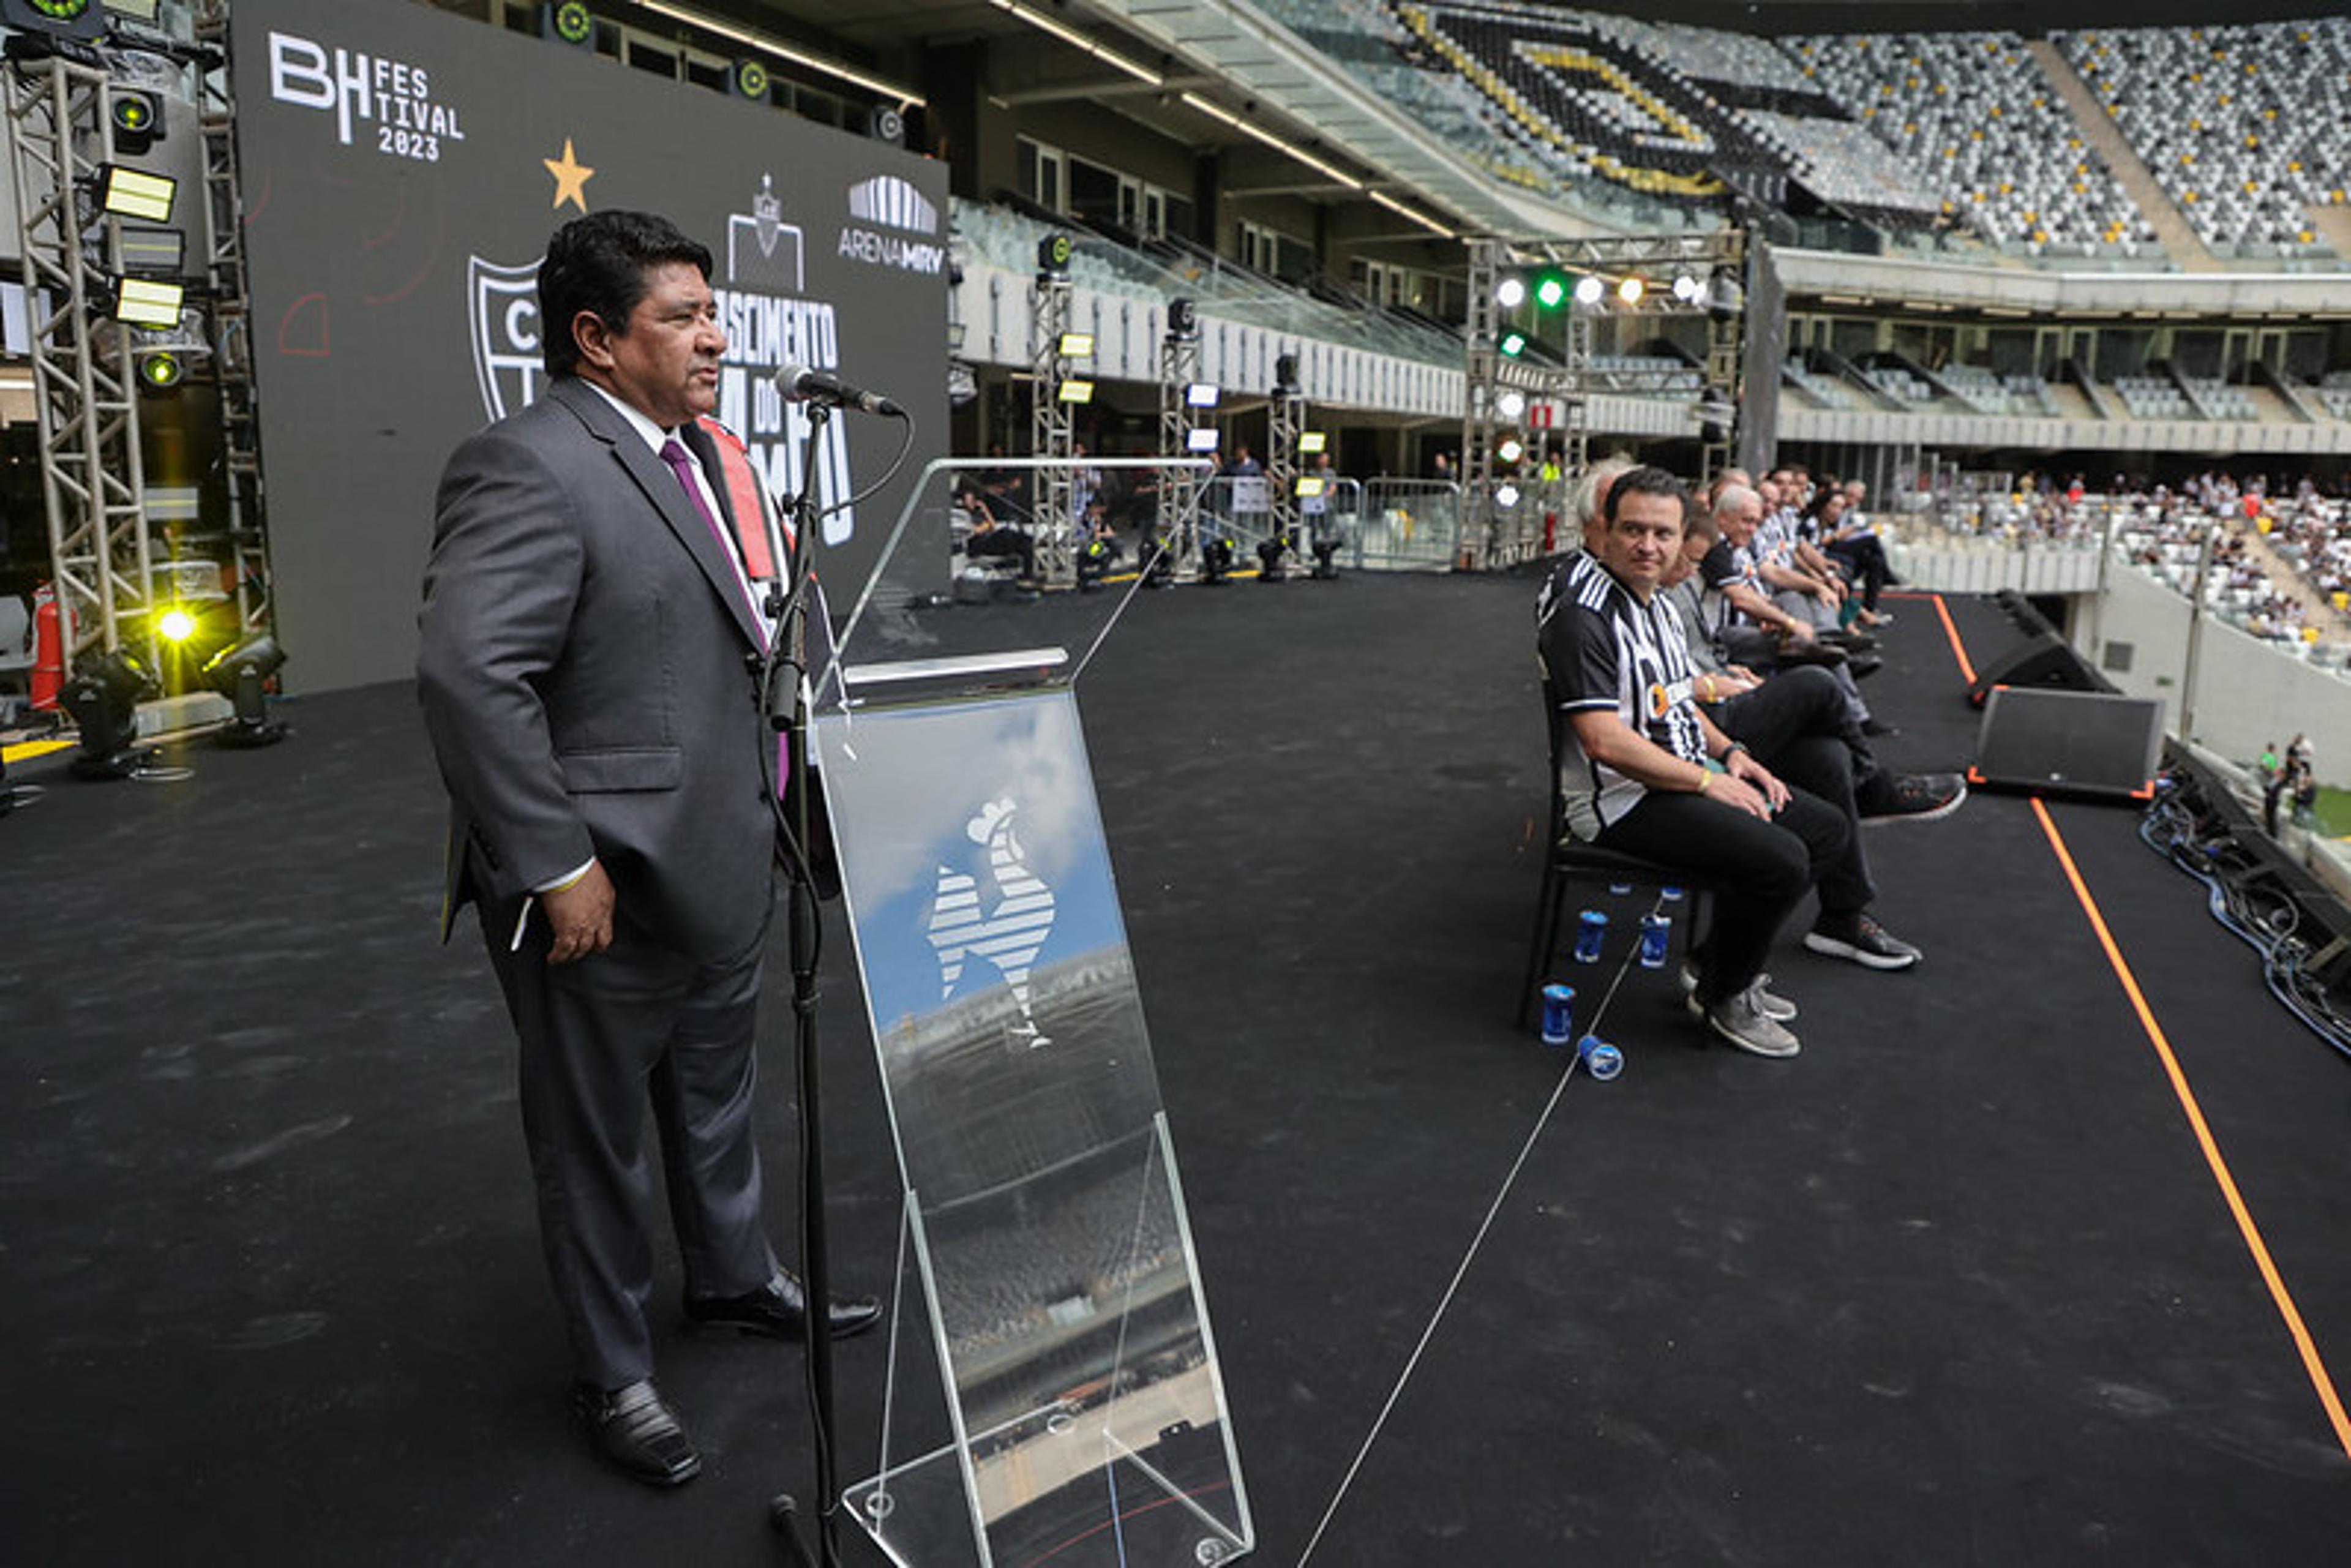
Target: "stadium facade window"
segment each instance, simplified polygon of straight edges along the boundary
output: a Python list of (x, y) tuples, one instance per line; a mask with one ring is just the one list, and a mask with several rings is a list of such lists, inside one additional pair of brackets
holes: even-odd
[(1239, 259), (1244, 266), (1288, 281), (1304, 282), (1316, 271), (1317, 260), (1312, 245), (1260, 224), (1242, 219), (1238, 225)]
[(1021, 136), (1016, 141), (1017, 188), (1020, 195), (1054, 213), (1069, 212), (1068, 196), (1070, 184), (1068, 154), (1063, 150)]

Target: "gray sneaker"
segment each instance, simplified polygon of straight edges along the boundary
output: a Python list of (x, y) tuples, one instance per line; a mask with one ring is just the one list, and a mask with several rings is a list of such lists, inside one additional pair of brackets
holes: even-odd
[[(1750, 988), (1756, 1001), (1757, 1009), (1769, 1019), (1782, 1023), (1792, 1021), (1799, 1014), (1797, 1003), (1769, 991), (1770, 973), (1760, 974)], [(1686, 958), (1679, 968), (1678, 982), (1686, 996), (1686, 1005), (1693, 1017), (1703, 1019), (1707, 1010), (1695, 995), (1700, 978), (1698, 968)]]
[(1964, 778), (1958, 774), (1891, 775), (1881, 771), (1872, 774), (1855, 792), (1856, 816), (1865, 824), (1875, 825), (1896, 821), (1923, 822), (1940, 820), (1955, 812), (1966, 801), (1968, 791)]
[(1738, 1049), (1766, 1058), (1788, 1058), (1798, 1054), (1801, 1043), (1792, 1032), (1760, 1010), (1756, 999), (1761, 988), (1760, 981), (1740, 994), (1718, 1003), (1706, 1012), (1706, 1022), (1713, 1031)]
[(1877, 971), (1905, 970), (1917, 964), (1923, 956), (1919, 949), (1893, 936), (1869, 916), (1864, 915), (1839, 920), (1825, 917), (1803, 937), (1803, 946), (1812, 952), (1847, 959)]

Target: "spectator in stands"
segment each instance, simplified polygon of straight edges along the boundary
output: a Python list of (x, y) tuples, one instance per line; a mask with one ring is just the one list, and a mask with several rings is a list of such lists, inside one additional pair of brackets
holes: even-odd
[(1783, 1025), (1794, 1009), (1762, 985), (1762, 962), (1780, 924), (1817, 884), (1823, 907), (1806, 946), (1879, 969), (1908, 968), (1919, 952), (1892, 938), (1865, 913), (1874, 893), (1855, 844), (1849, 763), (1841, 742), (1818, 737), (1803, 742), (1813, 771), (1834, 790), (1843, 779), (1842, 806), (1786, 784), (1708, 719), (1693, 700), (1683, 632), (1672, 608), (1656, 595), (1667, 566), (1680, 551), (1687, 490), (1663, 469), (1641, 467), (1619, 476), (1608, 491), (1599, 554), (1580, 560), (1539, 633), (1549, 693), (1561, 716), (1560, 767), (1569, 833), (1683, 871), (1718, 889), (1715, 916), (1692, 998), (1711, 1030), (1740, 1049), (1772, 1058), (1796, 1055), (1801, 1043)]
[(1233, 458), (1219, 470), (1220, 476), (1228, 477), (1260, 476), (1264, 471), (1262, 465), (1252, 455), (1247, 443), (1236, 443)]

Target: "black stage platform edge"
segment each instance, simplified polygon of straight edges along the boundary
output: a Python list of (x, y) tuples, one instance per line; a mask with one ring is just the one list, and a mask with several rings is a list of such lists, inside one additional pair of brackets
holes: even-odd
[[(1573, 1078), (1311, 1560), (1333, 1568), (1575, 1563), (2332, 1564), (2351, 1535), (2351, 1465), (2160, 1062), (2057, 863), (2032, 800), (1982, 797), (1945, 823), (1869, 830), (1882, 919), (1929, 954), (1914, 975), (1870, 975), (1782, 944), (1775, 983), (1803, 1004), (1802, 1058), (1770, 1063), (1705, 1045), (1661, 977), (1635, 974), (1600, 1022), (1629, 1059), (1615, 1083)], [(478, 952), (432, 944), (441, 805), (407, 690), (386, 686), (292, 703), (297, 738), (269, 752), (196, 752), (185, 784), (57, 785), (37, 809), (1, 823), (0, 1236), (15, 1288), (0, 1296), (20, 1418), (0, 1441), (12, 1562), (79, 1563), (767, 1564), (768, 1493), (807, 1485), (797, 1366), (781, 1347), (663, 1338), (661, 1373), (711, 1457), (691, 1488), (658, 1496), (603, 1474), (566, 1423), (561, 1349), (536, 1260), (505, 1025)], [(1080, 693), (1267, 1563), (1298, 1562), (1553, 1089), (1563, 1064), (1507, 1023), (1534, 896), (1543, 780), (1527, 579), (1353, 577), (1141, 599)], [(2192, 884), (2138, 843), (2128, 809), (2047, 806), (2131, 967), (2325, 1366), (2351, 1345), (2351, 1258), (2341, 1246), (2346, 1065), (2275, 1009)], [(847, 949), (833, 941), (827, 966), (837, 1266), (850, 1284), (881, 1286), (893, 1251), (896, 1186)], [(1905, 732), (1886, 747), (1899, 767), (1962, 767), (1976, 719), (1932, 601), (1903, 597), (1870, 697)], [(842, 1347), (843, 1475), (870, 1469), (883, 1361), (878, 1335)], [(1988, 605), (1951, 601), (1952, 627), (1980, 661), (2010, 633)], [(791, 1105), (777, 1073), (760, 1108), (774, 1172), (788, 1171)]]

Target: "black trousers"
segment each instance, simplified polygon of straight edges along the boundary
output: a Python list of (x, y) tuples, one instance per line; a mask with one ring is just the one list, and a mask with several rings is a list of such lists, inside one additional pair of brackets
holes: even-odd
[(1848, 565), (1861, 588), (1863, 606), (1873, 612), (1876, 611), (1880, 595), (1891, 576), (1891, 568), (1881, 542), (1874, 534), (1854, 538), (1834, 539), (1823, 546), (1824, 552)]
[(689, 1296), (737, 1295), (760, 1288), (777, 1267), (761, 1222), (761, 1171), (751, 1116), (756, 1077), (755, 1031), (764, 938), (732, 961), (700, 965), (656, 942), (617, 913), (614, 942), (603, 954), (550, 967), (546, 926), (535, 912), (521, 951), (508, 952), (517, 904), (485, 906), (485, 940), (520, 1040), (520, 1101), (545, 1255), (580, 1384), (611, 1391), (653, 1374), (647, 1310), (654, 1272), (648, 1223), (653, 1180), (644, 1135), (648, 1102), (658, 1134), (669, 1207)]
[(985, 533), (971, 535), (966, 541), (966, 558), (1012, 556), (1019, 559), (1020, 576), (1033, 579), (1036, 575), (1035, 545), (1029, 535), (1019, 529), (1000, 526)]
[(1746, 745), (1754, 756), (1775, 773), (1783, 771), (1778, 759), (1796, 739), (1821, 734), (1842, 740), (1854, 759), (1857, 777), (1875, 770), (1876, 762), (1844, 688), (1831, 670), (1815, 664), (1783, 668), (1752, 689), (1709, 706), (1708, 716), (1728, 735)]
[[(1744, 990), (1762, 972), (1769, 948), (1782, 924), (1816, 883), (1822, 884), (1823, 909), (1829, 906), (1828, 877), (1840, 871), (1850, 875), (1853, 841), (1848, 760), (1844, 811), (1793, 784), (1787, 804), (1769, 822), (1695, 792), (1649, 790), (1626, 815), (1600, 831), (1598, 843), (1680, 870), (1715, 888), (1713, 925), (1706, 945), (1698, 998), (1708, 1006)], [(1838, 742), (1813, 739), (1801, 745), (1837, 747)]]

